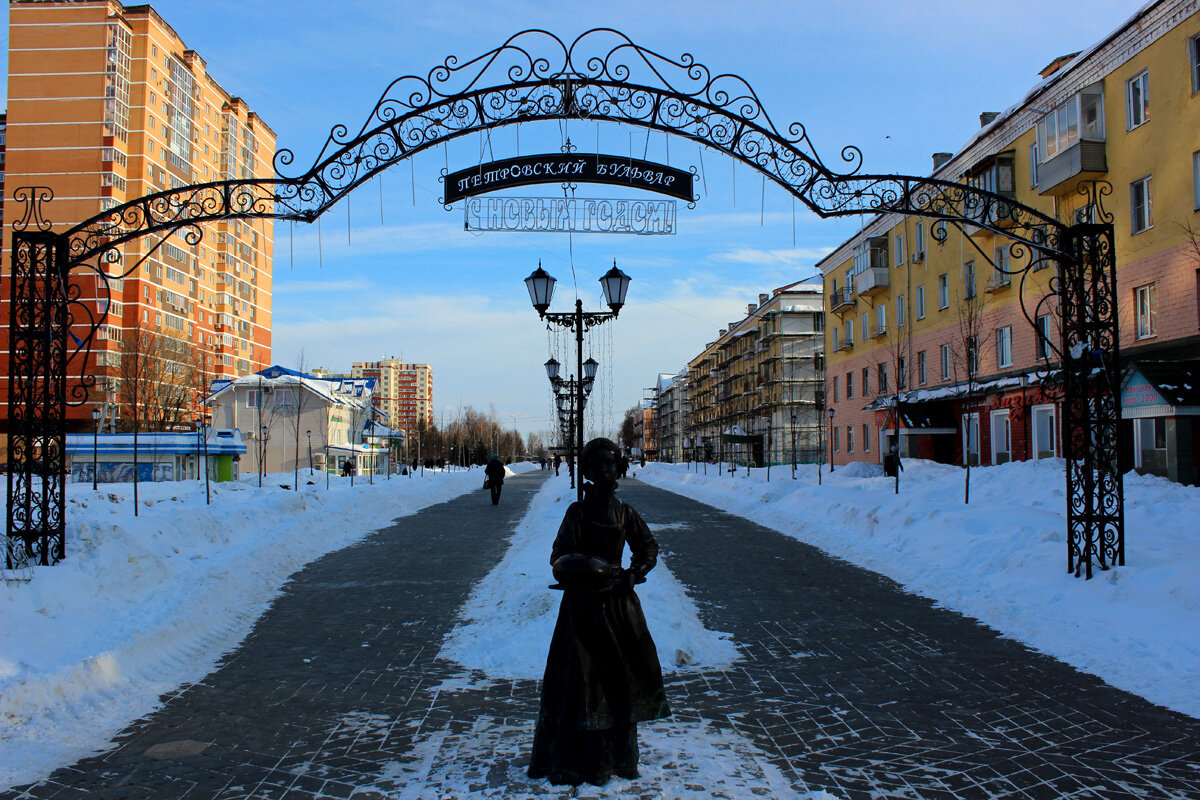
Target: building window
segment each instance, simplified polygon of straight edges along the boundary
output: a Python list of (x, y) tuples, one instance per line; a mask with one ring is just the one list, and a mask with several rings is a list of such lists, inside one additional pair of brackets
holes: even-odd
[(1036, 188), (1038, 185), (1038, 165), (1039, 161), (1038, 152), (1038, 144), (1035, 142), (1029, 146), (1029, 160), (1030, 188)]
[(1152, 206), (1152, 175), (1131, 183), (1131, 229), (1133, 236), (1153, 227)]
[(868, 312), (864, 311), (861, 316), (861, 339), (865, 342), (869, 337), (868, 316)]
[(897, 297), (896, 314), (896, 323), (898, 328), (904, 326), (905, 322), (905, 296), (902, 294)]
[(926, 367), (926, 351), (918, 351), (917, 356), (917, 369), (918, 385), (925, 385), (927, 382)]
[(1193, 180), (1194, 202), (1194, 209), (1200, 210), (1200, 151), (1193, 152)]
[(969, 299), (974, 297), (976, 293), (974, 260), (966, 262), (963, 267), (963, 276), (964, 288), (963, 293), (964, 299)]
[(969, 377), (978, 375), (978, 345), (976, 336), (969, 336), (966, 341), (966, 351), (967, 358), (966, 368)]
[(870, 450), (869, 425), (865, 422), (862, 427), (862, 448), (863, 452), (869, 452)]
[(941, 379), (944, 381), (949, 380), (950, 374), (950, 347), (947, 343), (940, 346), (941, 364)]
[(888, 390), (888, 371), (886, 363), (880, 363), (878, 366), (878, 384), (880, 393), (886, 393)]
[(897, 375), (897, 389), (902, 390), (907, 388), (906, 371), (906, 361), (904, 357), (900, 357), (897, 361), (898, 370)]
[(839, 430), (835, 427), (833, 430), (833, 448), (834, 452), (840, 452), (840, 443)]
[(916, 302), (917, 320), (924, 319), (925, 315), (925, 292), (923, 284), (916, 287)]
[(846, 429), (847, 453), (854, 453), (854, 434), (853, 427), (847, 424)]
[(1155, 283), (1135, 288), (1135, 299), (1137, 338), (1141, 339), (1156, 336), (1156, 298)]
[(903, 233), (900, 233), (895, 236), (895, 266), (899, 266), (903, 265), (906, 257), (905, 242), (905, 238)]
[(848, 372), (846, 375), (846, 393), (847, 399), (852, 399), (854, 396), (854, 388), (853, 373)]
[(1149, 120), (1148, 71), (1144, 70), (1126, 83), (1127, 130), (1132, 130), (1140, 126)]
[(881, 334), (886, 331), (887, 319), (886, 304), (881, 304), (876, 308), (878, 329), (877, 333)]
[(834, 402), (838, 402), (839, 398), (839, 384), (838, 377), (834, 376), (832, 379), (832, 397)]
[[(862, 370), (862, 394), (865, 398), (870, 393), (869, 384), (869, 368), (865, 367)], [(884, 392), (884, 389), (879, 390)]]
[(1188, 48), (1192, 90), (1193, 93), (1200, 92), (1200, 33), (1190, 38)]
[(1049, 360), (1051, 350), (1051, 341), (1050, 337), (1051, 331), (1051, 318), (1049, 314), (1038, 316), (1036, 323), (1037, 337), (1035, 350), (1037, 359), (1042, 360)]
[(838, 339), (838, 330), (837, 326), (832, 327), (831, 337), (832, 347), (834, 351), (836, 351), (841, 348)]
[(997, 329), (996, 334), (996, 346), (997, 364), (998, 368), (1008, 367), (1012, 366), (1012, 344), (1011, 340), (1012, 330), (1011, 326), (1008, 326)]
[(1002, 244), (994, 248), (994, 264), (993, 275), (991, 283), (992, 288), (997, 288), (1009, 285), (1011, 279), (1009, 244)]
[(947, 309), (949, 305), (948, 278), (947, 274), (942, 274), (938, 276), (938, 294), (939, 310)]
[(923, 221), (916, 221), (914, 227), (914, 255), (919, 254), (920, 258), (923, 259), (925, 247), (924, 240), (924, 230)]

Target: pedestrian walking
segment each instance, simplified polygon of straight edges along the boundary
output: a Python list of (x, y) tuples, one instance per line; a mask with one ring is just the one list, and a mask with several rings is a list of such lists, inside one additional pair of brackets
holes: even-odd
[(560, 455), (555, 455), (553, 463), (555, 476), (558, 476), (562, 463), (562, 459)]
[[(563, 595), (547, 659), (528, 775), (532, 778), (548, 778), (552, 784), (605, 784), (613, 774), (630, 779), (638, 777), (637, 723), (670, 716), (657, 652), (634, 588), (657, 563), (658, 546), (650, 530), (636, 510), (614, 497), (621, 453), (613, 442), (603, 438), (590, 441), (581, 454), (580, 470), (592, 482), (584, 485), (584, 500), (569, 505), (553, 545), (550, 563)], [(621, 569), (622, 551), (627, 543), (631, 552), (629, 569)]]
[(884, 473), (886, 477), (897, 477), (899, 472), (904, 470), (898, 453), (898, 449), (896, 445), (891, 445), (887, 454), (884, 455), (883, 462)]
[(493, 455), (485, 468), (485, 472), (486, 478), (485, 482), (491, 492), (492, 505), (498, 505), (505, 475), (505, 468), (497, 455)]

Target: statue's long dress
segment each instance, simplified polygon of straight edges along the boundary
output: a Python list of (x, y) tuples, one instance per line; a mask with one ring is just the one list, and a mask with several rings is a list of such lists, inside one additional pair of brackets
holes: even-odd
[[(554, 784), (606, 783), (613, 774), (628, 778), (637, 777), (638, 753), (636, 723), (669, 716), (659, 660), (636, 593), (626, 585), (599, 592), (565, 589), (546, 664), (529, 776), (535, 778), (547, 777)], [(632, 571), (642, 576), (656, 564), (658, 547), (646, 524), (634, 510), (608, 493), (587, 485), (583, 502), (573, 503), (566, 512), (553, 547), (551, 563), (567, 553), (585, 553), (620, 565), (624, 545), (630, 545)]]

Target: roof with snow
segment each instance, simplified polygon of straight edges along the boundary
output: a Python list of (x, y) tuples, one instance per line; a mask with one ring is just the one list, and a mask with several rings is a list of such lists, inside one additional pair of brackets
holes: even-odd
[[(142, 433), (137, 435), (137, 453), (142, 454), (176, 455), (195, 454), (202, 452), (204, 447), (198, 431), (184, 432), (166, 432)], [(94, 446), (97, 455), (133, 454), (134, 450), (134, 434), (92, 434), (66, 434), (65, 453), (71, 456), (92, 455)], [(209, 428), (207, 432), (207, 451), (210, 456), (245, 454), (247, 450), (239, 430)]]
[(373, 407), (373, 397), (376, 384), (376, 378), (322, 378), (277, 365), (273, 365), (257, 373), (241, 376), (233, 380), (225, 379), (217, 380), (212, 383), (210, 393), (205, 402), (210, 402), (230, 390), (240, 388), (254, 389), (259, 388), (301, 387), (319, 396), (332, 405), (354, 406), (358, 408), (371, 407), (375, 416), (386, 418), (384, 413)]

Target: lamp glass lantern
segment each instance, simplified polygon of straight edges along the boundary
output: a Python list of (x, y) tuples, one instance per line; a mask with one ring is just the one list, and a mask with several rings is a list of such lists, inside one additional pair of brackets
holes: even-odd
[(539, 314), (543, 314), (550, 307), (556, 281), (553, 277), (542, 268), (539, 261), (539, 266), (525, 281), (532, 304)]
[(568, 398), (564, 395), (558, 395), (556, 398), (556, 404), (559, 411), (565, 411), (568, 402)]
[(583, 364), (583, 373), (585, 380), (589, 382), (594, 380), (598, 371), (599, 363), (593, 358), (589, 357)]
[(617, 267), (614, 260), (613, 267), (598, 280), (601, 284), (605, 300), (615, 315), (625, 303), (626, 296), (631, 279)]
[(555, 358), (551, 357), (544, 365), (548, 379), (554, 384), (558, 379), (560, 364)]

